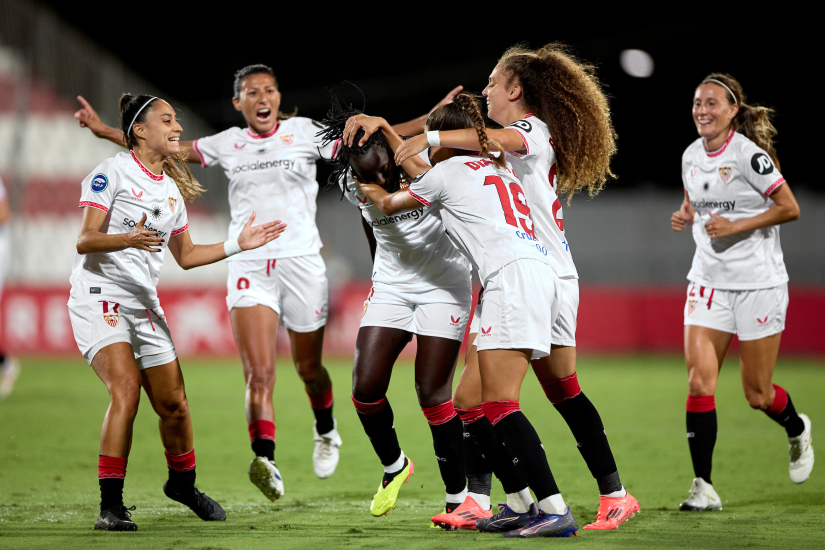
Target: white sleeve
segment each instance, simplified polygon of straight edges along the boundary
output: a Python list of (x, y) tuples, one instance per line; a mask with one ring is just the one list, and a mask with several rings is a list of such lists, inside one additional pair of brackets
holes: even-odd
[(409, 194), (425, 206), (430, 206), (441, 199), (444, 188), (444, 179), (443, 172), (439, 166), (421, 174), (412, 181), (408, 189)]
[(537, 156), (542, 152), (544, 147), (546, 146), (544, 136), (540, 130), (536, 129), (529, 120), (522, 119), (511, 124), (505, 128), (514, 131), (519, 134), (524, 145), (526, 153), (512, 151), (508, 153), (518, 158), (525, 159), (533, 158)]
[(193, 147), (200, 159), (203, 167), (216, 166), (219, 162), (219, 152), (224, 140), (227, 131), (210, 136), (198, 139), (193, 142)]
[(119, 176), (112, 168), (114, 162), (106, 161), (100, 165), (88, 176), (82, 181), (82, 190), (79, 205), (80, 208), (89, 207), (93, 207), (108, 213), (114, 201), (119, 183)]
[(367, 199), (363, 195), (349, 172), (347, 174), (343, 181), (339, 181), (339, 186), (343, 191), (344, 197), (351, 203), (356, 206), (360, 204), (365, 204)]
[(740, 172), (746, 181), (759, 193), (767, 197), (786, 181), (778, 170), (768, 154), (762, 149), (752, 142), (748, 142), (743, 147), (742, 151), (737, 157)]
[(188, 231), (188, 216), (185, 203), (182, 197), (178, 196), (179, 203), (174, 224), (173, 225), (173, 230), (170, 236), (174, 236)]

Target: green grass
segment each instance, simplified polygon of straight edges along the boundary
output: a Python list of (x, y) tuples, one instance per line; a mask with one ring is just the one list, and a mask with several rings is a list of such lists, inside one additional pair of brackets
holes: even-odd
[[(797, 487), (788, 478), (785, 432), (761, 413), (750, 410), (742, 394), (735, 359), (727, 362), (718, 387), (719, 437), (715, 455), (714, 484), (724, 502), (723, 512), (694, 515), (675, 511), (693, 479), (684, 432), (686, 376), (680, 357), (583, 357), (579, 362), (580, 382), (601, 413), (625, 485), (640, 501), (642, 512), (615, 532), (583, 532), (575, 539), (515, 542), (473, 532), (444, 532), (429, 528), (429, 517), (442, 509), (443, 492), (426, 423), (415, 399), (412, 368), (398, 365), (390, 392), (402, 448), (415, 460), (416, 473), (401, 491), (397, 508), (384, 518), (371, 518), (367, 508), (383, 474), (349, 400), (350, 368), (348, 361), (329, 362), (337, 396), (336, 413), (344, 443), (337, 473), (327, 481), (315, 478), (312, 468), (311, 410), (300, 383), (287, 360), (282, 360), (276, 385), (277, 461), (285, 479), (286, 497), (271, 504), (249, 483), (246, 472), (251, 456), (243, 409), (243, 382), (238, 361), (184, 361), (184, 368), (195, 431), (199, 487), (224, 505), (228, 521), (207, 524), (161, 494), (166, 467), (154, 413), (145, 397), (137, 419), (125, 490), (126, 505), (136, 505), (137, 533), (103, 533), (92, 531), (99, 500), (96, 471), (99, 430), (108, 399), (104, 388), (84, 362), (61, 360), (25, 360), (16, 392), (0, 406), (0, 548), (278, 548), (361, 547), (384, 548), (482, 548), (518, 544), (550, 544), (580, 547), (799, 548), (825, 546), (825, 466), (820, 465), (806, 483)], [(598, 504), (597, 490), (567, 428), (530, 374), (520, 402), (544, 441), (556, 479), (581, 526), (594, 519)], [(824, 364), (803, 360), (782, 360), (774, 378), (789, 390), (798, 409), (810, 415), (815, 428), (825, 427)], [(496, 483), (492, 502), (501, 502), (504, 494)]]

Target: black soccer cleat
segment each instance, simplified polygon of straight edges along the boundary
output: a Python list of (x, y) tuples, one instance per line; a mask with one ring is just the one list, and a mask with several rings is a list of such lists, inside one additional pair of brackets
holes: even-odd
[(224, 521), (226, 518), (226, 514), (220, 505), (204, 493), (193, 487), (182, 490), (174, 486), (170, 486), (167, 480), (163, 486), (164, 494), (171, 499), (187, 506), (201, 519), (205, 521)]
[(134, 505), (130, 508), (121, 505), (116, 507), (103, 510), (94, 525), (94, 530), (118, 531), (137, 531), (137, 525), (131, 519), (131, 511), (135, 510)]

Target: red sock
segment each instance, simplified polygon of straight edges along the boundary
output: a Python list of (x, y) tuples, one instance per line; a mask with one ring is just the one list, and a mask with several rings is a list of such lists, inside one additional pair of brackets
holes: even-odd
[(275, 440), (275, 423), (267, 420), (254, 420), (248, 424), (248, 429), (251, 442), (253, 442), (259, 439)]
[(456, 416), (456, 411), (453, 406), (452, 398), (441, 404), (432, 407), (422, 408), (422, 410), (429, 424), (434, 426), (443, 424), (449, 421)]
[(687, 412), (698, 413), (702, 413), (709, 412), (715, 409), (715, 396), (694, 396), (688, 395), (686, 405)]
[(547, 397), (554, 405), (573, 398), (581, 393), (581, 389), (577, 379), (577, 373), (573, 373), (572, 375), (546, 383), (541, 385)]
[(504, 418), (513, 413), (520, 411), (519, 401), (504, 400), (500, 401), (483, 402), (482, 406), (484, 415), (490, 422), (494, 426)]
[(465, 425), (471, 424), (479, 420), (484, 417), (483, 409), (481, 405), (467, 409), (455, 409), (457, 413)]
[(325, 394), (318, 396), (308, 395), (312, 408), (317, 410), (328, 409), (333, 406), (333, 393), (331, 387)]
[(125, 475), (128, 458), (114, 457), (100, 455), (98, 465), (99, 479), (109, 479), (113, 478), (118, 479), (124, 479)]
[(177, 455), (171, 455), (167, 450), (165, 452), (168, 468), (173, 471), (180, 472), (186, 472), (195, 469), (196, 465), (194, 448), (185, 453)]

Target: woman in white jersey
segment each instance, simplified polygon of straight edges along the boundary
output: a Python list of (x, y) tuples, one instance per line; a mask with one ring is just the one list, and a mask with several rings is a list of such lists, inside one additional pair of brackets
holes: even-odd
[[(340, 185), (345, 197), (359, 208), (374, 259), (373, 286), (365, 303), (355, 351), (352, 398), (360, 420), (384, 468), (384, 476), (370, 507), (373, 516), (384, 515), (394, 508), (400, 487), (414, 471), (413, 462), (401, 450), (394, 426), (392, 409), (386, 397), (394, 364), (411, 337), (416, 335), (415, 385), (420, 406), (429, 423), (440, 472), (446, 488), (446, 508), (451, 511), (462, 503), (467, 493), (462, 446), (462, 424), (453, 407), (451, 396), (454, 371), (469, 316), (472, 296), (470, 265), (449, 241), (436, 208), (423, 206), (396, 216), (385, 216), (359, 189), (353, 178), (381, 185), (390, 192), (406, 187), (410, 179), (392, 161), (394, 150), (382, 132), (375, 132), (361, 147), (340, 143), (347, 120), (360, 111), (343, 107), (335, 97), (325, 124), (328, 128), (323, 133), (325, 142), (339, 142), (334, 155), (330, 186)], [(398, 135), (390, 129), (390, 139), (400, 143)], [(442, 106), (430, 118), (447, 111)]]
[(94, 529), (129, 531), (137, 530), (121, 500), (127, 461), (132, 442), (132, 430), (142, 386), (160, 420), (160, 431), (170, 475), (162, 490), (170, 498), (188, 506), (203, 520), (225, 520), (221, 506), (195, 488), (195, 459), (192, 428), (182, 373), (156, 288), (167, 246), (180, 266), (187, 269), (220, 261), (226, 257), (265, 245), (279, 236), (285, 226), (275, 221), (252, 228), (253, 213), (238, 236), (223, 244), (193, 245), (189, 234), (185, 200), (192, 200), (204, 191), (183, 164), (185, 153), (178, 142), (182, 129), (171, 106), (161, 98), (126, 95), (121, 98), (122, 133), (129, 151), (102, 162), (83, 182), (80, 204), (84, 211), (71, 278), (69, 312), (76, 342), (87, 361), (106, 386), (112, 399), (102, 429), (98, 469), (101, 494), (101, 512)]
[[(7, 274), (10, 263), (10, 228), (11, 212), (8, 197), (2, 179), (0, 179), (0, 301), (2, 300), (4, 280)], [(0, 340), (0, 400), (6, 399), (12, 392), (19, 373), (19, 365), (15, 359), (7, 354)]]
[[(483, 94), (487, 101), (488, 116), (505, 128), (486, 132), (507, 151), (506, 157), (522, 184), (531, 212), (535, 236), (525, 234), (524, 239), (536, 238), (546, 246), (562, 287), (559, 318), (552, 328), (552, 353), (547, 357), (532, 361), (532, 367), (548, 398), (566, 421), (577, 441), (577, 447), (597, 482), (601, 500), (595, 522), (584, 529), (615, 529), (639, 510), (638, 501), (623, 488), (599, 413), (582, 391), (577, 380), (575, 337), (577, 311), (579, 299), (578, 276), (565, 234), (560, 195), (570, 199), (575, 191), (584, 190), (592, 197), (601, 190), (610, 173), (609, 162), (615, 150), (614, 135), (606, 99), (591, 66), (576, 59), (561, 44), (551, 44), (535, 51), (514, 47), (505, 52), (492, 72)], [(511, 462), (500, 450), (493, 431), (481, 412), (482, 398), (476, 345), (481, 310), (477, 309), (471, 327), (467, 360), (454, 396), (455, 403), (469, 433), (504, 486), (509, 501), (496, 516), (478, 521), (477, 528), (489, 532), (516, 529), (529, 522), (536, 513), (532, 498)], [(432, 144), (474, 150), (481, 148), (475, 131), (461, 130), (414, 137), (404, 143), (396, 154), (399, 163)], [(454, 514), (442, 520), (448, 525), (465, 528), (466, 519)], [(467, 451), (468, 457), (474, 452), (471, 446)]]
[(750, 406), (765, 413), (785, 428), (789, 440), (790, 478), (797, 484), (808, 479), (814, 463), (810, 421), (806, 415), (797, 413), (787, 391), (772, 381), (788, 304), (787, 276), (779, 236), (779, 225), (799, 218), (800, 211), (795, 197), (779, 171), (779, 165), (773, 145), (772, 109), (747, 104), (741, 85), (728, 74), (712, 73), (695, 89), (692, 114), (700, 137), (687, 148), (682, 157), (684, 199), (680, 210), (673, 213), (671, 220), (674, 231), (681, 231), (692, 224), (696, 250), (690, 272), (684, 316), (686, 362), (689, 376), (686, 420), (689, 446), (695, 474), (690, 497), (679, 506), (681, 510), (698, 511), (722, 509), (722, 504), (711, 483), (712, 454), (718, 432), (714, 397), (720, 368), (735, 333), (739, 337), (741, 373), (744, 392)]
[[(437, 204), (449, 239), (477, 270), (485, 288), (479, 348), (483, 412), (507, 447), (539, 500), (539, 511), (523, 529), (506, 532), (504, 537), (571, 536), (578, 530), (575, 520), (561, 498), (537, 434), (520, 409), (518, 401), (520, 388), (532, 357), (540, 358), (550, 354), (552, 327), (558, 316), (561, 288), (545, 245), (535, 238), (532, 228), (531, 211), (523, 189), (501, 154), (494, 156), (488, 152), (488, 140), (482, 116), (472, 97), (462, 94), (458, 99), (473, 122), (483, 154), (470, 156), (458, 149), (433, 147), (431, 157), (439, 162), (432, 169), (416, 156), (407, 160), (403, 166), (408, 173), (423, 172), (411, 184), (407, 192), (388, 193), (378, 185), (360, 184), (362, 190), (385, 215)], [(386, 131), (386, 123), (378, 119), (362, 119), (361, 123)], [(347, 132), (346, 140), (355, 132)]]

